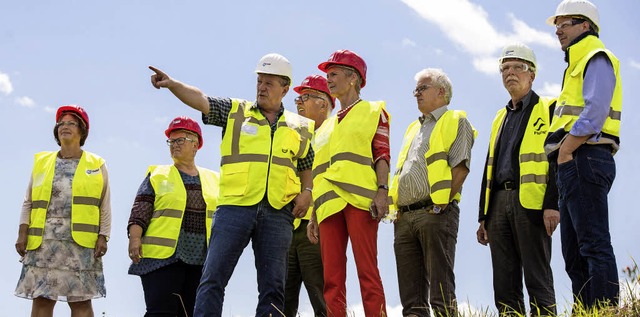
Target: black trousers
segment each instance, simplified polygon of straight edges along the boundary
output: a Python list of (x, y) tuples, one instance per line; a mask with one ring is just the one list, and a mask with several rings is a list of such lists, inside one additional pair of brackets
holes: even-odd
[(141, 276), (146, 306), (146, 310), (145, 317), (188, 317), (192, 316), (194, 311), (196, 291), (199, 284), (203, 266), (199, 265), (190, 265), (183, 262), (179, 261)]
[[(495, 303), (502, 316), (524, 316), (528, 305), (532, 316), (556, 315), (556, 304), (552, 271), (550, 266), (552, 241), (542, 224), (533, 222), (527, 213), (540, 211), (530, 211), (523, 208), (519, 203), (519, 190), (503, 190), (492, 193), (491, 203), (489, 207), (491, 216), (485, 225), (488, 233), (492, 260), (494, 295)], [(529, 302), (524, 302), (523, 283), (523, 277), (529, 297)]]

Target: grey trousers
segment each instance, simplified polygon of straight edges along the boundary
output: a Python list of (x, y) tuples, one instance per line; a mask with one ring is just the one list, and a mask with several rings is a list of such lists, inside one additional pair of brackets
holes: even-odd
[(455, 253), (459, 223), (459, 209), (457, 205), (450, 204), (442, 214), (430, 214), (423, 210), (404, 212), (394, 226), (394, 248), (396, 259), (400, 297), (403, 308), (403, 317), (412, 314), (418, 316), (430, 316), (429, 305), (433, 310), (436, 316), (457, 316), (457, 306), (455, 292), (455, 278), (454, 271)]
[[(530, 306), (530, 314), (533, 316), (556, 315), (556, 303), (553, 285), (553, 277), (550, 265), (551, 255), (551, 240), (542, 224), (533, 222), (531, 217), (525, 213), (540, 212), (523, 209), (519, 201), (519, 190), (502, 190), (493, 192), (489, 208), (489, 218), (485, 223), (489, 239), (492, 260), (493, 274), (494, 297), (496, 306), (503, 316), (517, 313), (521, 315), (525, 315), (526, 306)], [(525, 306), (523, 291), (523, 275), (529, 297), (529, 303)]]

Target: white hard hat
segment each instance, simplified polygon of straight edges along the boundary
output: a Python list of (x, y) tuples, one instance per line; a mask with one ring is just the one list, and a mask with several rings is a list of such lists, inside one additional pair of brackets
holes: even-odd
[(289, 78), (290, 82), (292, 82), (292, 67), (288, 59), (281, 55), (276, 53), (271, 53), (262, 57), (259, 61), (255, 70), (256, 73), (259, 73), (277, 75), (287, 77)]
[(586, 0), (563, 0), (557, 7), (555, 14), (547, 19), (546, 23), (550, 25), (555, 25), (555, 21), (557, 17), (564, 16), (582, 16), (586, 18), (592, 22), (595, 28), (595, 32), (599, 32), (600, 27), (599, 16), (597, 8), (594, 4)]
[(537, 68), (536, 57), (532, 49), (524, 44), (520, 43), (515, 43), (505, 46), (503, 49), (500, 57), (498, 61), (502, 63), (504, 59), (515, 58), (523, 60), (531, 63), (535, 69)]

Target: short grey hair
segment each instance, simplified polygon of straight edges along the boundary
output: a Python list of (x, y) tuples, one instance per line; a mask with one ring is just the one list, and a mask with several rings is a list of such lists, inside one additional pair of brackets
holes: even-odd
[(417, 82), (423, 79), (431, 79), (432, 84), (437, 87), (445, 89), (445, 97), (444, 97), (446, 105), (450, 103), (452, 96), (452, 84), (446, 73), (443, 72), (442, 69), (432, 68), (427, 68), (420, 71), (415, 74), (414, 78)]

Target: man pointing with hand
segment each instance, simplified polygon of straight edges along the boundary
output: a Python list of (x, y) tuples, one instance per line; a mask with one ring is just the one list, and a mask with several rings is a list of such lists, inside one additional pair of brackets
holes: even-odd
[(251, 240), (254, 252), (259, 294), (256, 316), (279, 316), (284, 306), (284, 293), (288, 251), (292, 238), (293, 218), (305, 216), (311, 201), (312, 179), (311, 170), (314, 154), (310, 142), (314, 128), (313, 121), (285, 110), (282, 103), (292, 80), (292, 69), (288, 59), (278, 54), (268, 54), (261, 58), (256, 68), (257, 78), (255, 102), (240, 99), (208, 97), (197, 88), (177, 81), (158, 69), (150, 67), (155, 73), (150, 78), (155, 88), (167, 88), (185, 104), (201, 112), (203, 123), (222, 127), (220, 189), (217, 211), (214, 216), (208, 253), (197, 295), (194, 316), (221, 316), (225, 288), (244, 249)]

